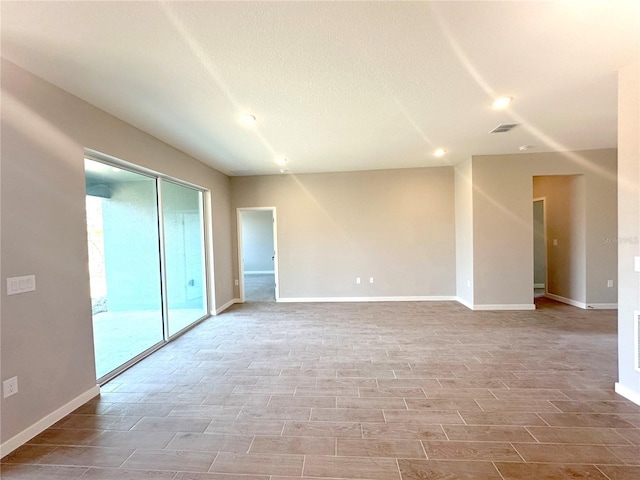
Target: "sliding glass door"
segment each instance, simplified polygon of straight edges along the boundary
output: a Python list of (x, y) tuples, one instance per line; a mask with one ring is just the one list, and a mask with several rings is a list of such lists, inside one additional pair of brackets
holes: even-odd
[(173, 336), (207, 315), (208, 310), (204, 240), (203, 191), (160, 178), (87, 158), (85, 165), (87, 197), (87, 222), (96, 369), (98, 382), (106, 380), (166, 342)]
[(162, 185), (162, 204), (165, 264), (167, 293), (168, 325), (168, 335), (172, 336), (205, 315), (207, 311), (205, 289), (206, 281), (205, 272), (203, 206), (202, 192), (182, 185), (164, 181)]

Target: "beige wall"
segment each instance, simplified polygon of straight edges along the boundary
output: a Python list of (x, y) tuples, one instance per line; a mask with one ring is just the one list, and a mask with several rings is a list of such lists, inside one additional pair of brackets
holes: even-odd
[(84, 148), (90, 148), (207, 188), (212, 191), (216, 283), (215, 288), (216, 303), (220, 305), (233, 299), (232, 284), (229, 185), (227, 177), (150, 136), (3, 60), (2, 65), (2, 105), (1, 250), (2, 282), (8, 277), (36, 274), (36, 292), (9, 296), (2, 287), (1, 364), (1, 379), (18, 376), (20, 393), (1, 402), (1, 439), (3, 443), (95, 386), (95, 377), (86, 236), (85, 211)]
[(615, 237), (617, 229), (616, 212), (616, 149), (603, 149), (586, 151), (485, 156), (474, 156), (472, 160), (473, 178), (473, 213), (474, 305), (514, 307), (532, 305), (533, 251), (532, 219), (533, 177), (547, 175), (583, 175), (585, 192), (585, 221), (586, 289), (585, 300), (587, 304), (616, 304), (615, 289), (607, 288), (607, 280), (615, 278), (617, 249), (615, 244), (607, 243), (605, 239)]
[(634, 310), (640, 310), (640, 273), (634, 272), (634, 256), (640, 256), (640, 73), (640, 63), (636, 56), (636, 61), (620, 71), (618, 86), (618, 143), (619, 149), (618, 172), (619, 185), (618, 192), (618, 277), (619, 281), (618, 312), (618, 332), (619, 380), (618, 389), (627, 396), (640, 404), (640, 373), (634, 369), (634, 324), (633, 320)]
[(546, 205), (546, 230), (548, 241), (546, 246), (547, 270), (547, 282), (546, 289), (547, 293), (569, 300), (581, 303), (586, 303), (586, 252), (585, 201), (584, 176), (579, 175), (569, 176), (538, 176), (533, 178), (533, 194), (534, 198), (544, 197)]
[(456, 239), (456, 294), (460, 301), (469, 307), (474, 304), (473, 289), (473, 190), (472, 163), (470, 159), (455, 165), (455, 205)]
[[(619, 231), (615, 223), (616, 151), (612, 149), (580, 152), (475, 157), (455, 168), (451, 167), (386, 171), (229, 178), (123, 122), (3, 61), (2, 66), (2, 103), (1, 252), (2, 278), (35, 273), (38, 291), (9, 297), (2, 290), (1, 379), (18, 375), (21, 393), (2, 402), (2, 443), (92, 387), (95, 383), (85, 230), (83, 148), (90, 148), (207, 188), (212, 191), (216, 305), (220, 307), (239, 295), (232, 282), (237, 276), (236, 207), (277, 207), (280, 272), (281, 298), (382, 297), (458, 297), (473, 305), (526, 305), (532, 303), (532, 177), (539, 175), (584, 175), (585, 198), (586, 302), (612, 303), (606, 280), (615, 277), (617, 245), (602, 239), (639, 235), (638, 83), (637, 65), (620, 78), (621, 95), (628, 101), (620, 101), (621, 186)], [(629, 367), (631, 313), (639, 304), (638, 275), (628, 268), (633, 255), (639, 255), (637, 243), (620, 251), (620, 380), (638, 390), (638, 374)], [(355, 277), (362, 276), (362, 283), (356, 286)]]
[[(455, 296), (455, 244), (453, 167), (319, 174), (241, 177), (231, 178), (232, 207), (277, 207), (278, 262), (280, 299), (352, 297), (404, 297)], [(362, 283), (356, 285), (355, 277), (361, 277)], [(369, 284), (369, 277), (374, 277), (374, 284)]]

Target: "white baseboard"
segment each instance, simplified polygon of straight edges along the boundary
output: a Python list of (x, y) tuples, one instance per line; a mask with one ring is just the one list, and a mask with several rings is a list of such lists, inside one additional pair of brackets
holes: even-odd
[(535, 310), (535, 304), (474, 304), (460, 297), (456, 297), (457, 302), (458, 302), (471, 310), (478, 311), (514, 311), (531, 310)]
[(459, 303), (471, 310), (473, 310), (473, 304), (464, 299), (460, 297), (456, 297), (455, 300)]
[(244, 275), (250, 275), (269, 274), (275, 274), (274, 270), (270, 270), (268, 271), (244, 271)]
[(615, 392), (626, 398), (634, 403), (640, 405), (640, 392), (631, 389), (617, 382), (615, 384)]
[(0, 445), (0, 458), (2, 458), (30, 440), (87, 402), (100, 394), (100, 387), (96, 385), (82, 394), (72, 400), (13, 437)]
[(545, 283), (535, 283), (534, 286), (534, 288), (541, 289), (541, 288), (545, 288)]
[(442, 301), (455, 301), (473, 310), (535, 310), (535, 304), (507, 304), (485, 305), (473, 305), (464, 300), (459, 297), (453, 296), (386, 296), (384, 297), (286, 297), (277, 299), (277, 302), (284, 303), (311, 303), (316, 302), (320, 303), (337, 302), (419, 302)]
[(587, 309), (587, 305), (585, 303), (557, 295), (549, 293), (545, 293), (545, 297), (555, 300), (559, 302), (583, 309)]
[(283, 297), (277, 298), (277, 302), (284, 303), (312, 303), (316, 302), (320, 303), (337, 302), (411, 302), (434, 301), (456, 301), (458, 297), (452, 296), (386, 296), (382, 297)]
[(589, 303), (591, 304), (587, 304), (587, 309), (604, 310), (617, 310), (618, 308), (618, 304), (616, 303)]
[(223, 312), (227, 309), (233, 305), (237, 303), (241, 303), (239, 298), (234, 298), (224, 304), (220, 307), (215, 310), (215, 315), (217, 315)]
[(535, 304), (479, 304), (481, 305), (475, 304), (471, 307), (475, 311), (513, 311), (532, 310), (536, 310)]

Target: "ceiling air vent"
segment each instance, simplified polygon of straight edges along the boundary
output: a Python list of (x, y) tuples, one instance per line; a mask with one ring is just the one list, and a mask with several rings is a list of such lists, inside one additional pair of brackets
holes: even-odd
[(508, 132), (520, 124), (502, 124), (500, 125), (499, 125), (489, 132), (490, 134), (493, 133), (501, 133)]

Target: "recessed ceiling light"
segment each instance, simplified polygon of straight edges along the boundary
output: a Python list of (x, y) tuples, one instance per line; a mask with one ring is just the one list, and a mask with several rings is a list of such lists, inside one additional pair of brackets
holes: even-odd
[(505, 108), (512, 102), (513, 98), (511, 97), (503, 96), (505, 97), (500, 97), (495, 99), (492, 104), (493, 109), (503, 109)]
[(279, 165), (284, 166), (287, 162), (288, 160), (285, 158), (281, 158), (276, 161), (276, 163)]
[(245, 124), (248, 125), (252, 125), (256, 122), (256, 118), (254, 115), (248, 114), (244, 114), (240, 116), (240, 120)]
[(518, 149), (521, 151), (526, 151), (534, 147), (531, 145), (523, 145), (518, 147)]
[(437, 157), (441, 157), (445, 155), (447, 150), (440, 148), (434, 151), (433, 155)]
[(280, 169), (280, 173), (287, 174), (285, 173), (289, 173), (289, 170), (285, 169)]

